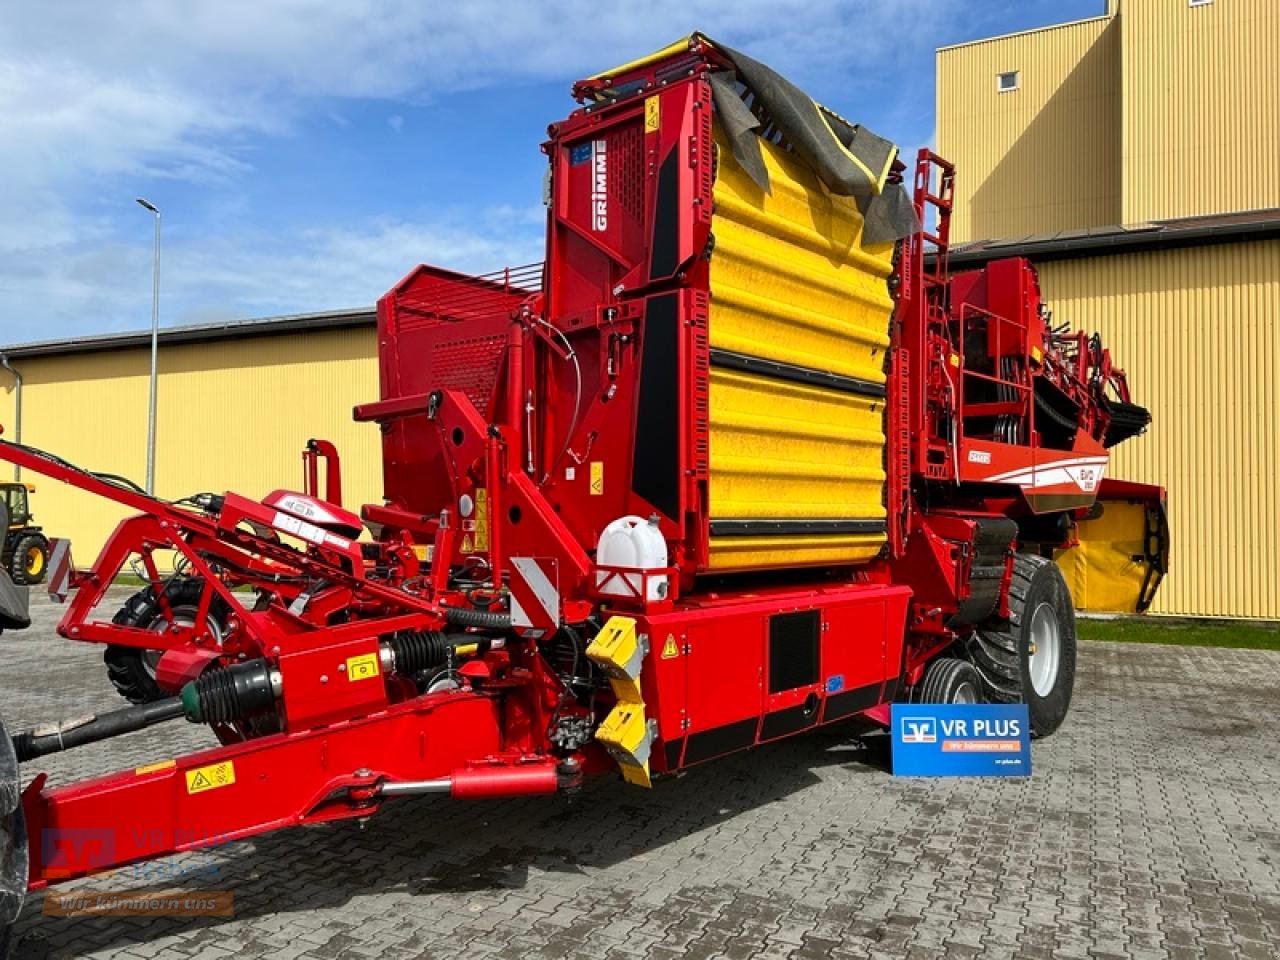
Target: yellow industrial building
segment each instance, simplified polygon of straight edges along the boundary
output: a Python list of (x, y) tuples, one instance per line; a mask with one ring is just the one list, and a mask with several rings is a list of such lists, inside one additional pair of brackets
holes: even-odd
[[(1045, 297), (1058, 318), (1101, 333), (1155, 421), (1146, 436), (1117, 448), (1112, 475), (1167, 486), (1172, 539), (1171, 569), (1153, 610), (1165, 614), (1280, 619), (1280, 522), (1275, 485), (1280, 463), (1280, 255), (1280, 73), (1254, 67), (1280, 59), (1280, 5), (1273, 0), (1117, 0), (1103, 17), (938, 50), (938, 151), (958, 165), (952, 263), (958, 269), (1000, 256), (1025, 255), (1038, 264)], [(165, 498), (230, 489), (256, 497), (301, 483), (301, 450), (311, 436), (333, 440), (343, 455), (345, 499), (352, 506), (381, 499), (378, 426), (352, 422), (351, 407), (378, 397), (375, 317), (370, 309), (171, 329), (160, 333), (156, 492)], [(140, 479), (144, 474), (150, 336), (128, 333), (0, 349), (23, 384), (0, 368), (0, 422), (14, 439), (22, 396), (21, 439), (95, 469)], [(31, 477), (38, 484), (31, 506), (52, 535), (71, 536), (81, 563), (89, 561), (123, 514), (85, 494)]]
[(1280, 74), (1266, 66), (1280, 58), (1280, 5), (1274, 0), (1112, 0), (1105, 16), (940, 49), (937, 54), (937, 151), (956, 164), (956, 205), (951, 224), (952, 268), (960, 269), (1002, 256), (1026, 256), (1038, 265), (1044, 297), (1058, 319), (1101, 334), (1154, 420), (1146, 435), (1115, 449), (1111, 475), (1166, 486), (1171, 530), (1171, 568), (1153, 608), (1156, 613), (1280, 619), (1280, 515), (1276, 485), (1280, 464), (1280, 219)]
[[(170, 500), (200, 491), (234, 491), (259, 498), (278, 488), (300, 489), (302, 482), (302, 449), (312, 437), (334, 441), (342, 455), (344, 498), (348, 504), (381, 503), (381, 460), (378, 425), (352, 421), (352, 406), (378, 399), (377, 344), (373, 309), (160, 330), (159, 337), (155, 493)], [(149, 332), (33, 344), (0, 350), (21, 378), (21, 441), (64, 456), (81, 466), (141, 481), (145, 474), (150, 348)], [(71, 537), (78, 564), (89, 563), (117, 523), (129, 512), (88, 494), (40, 477), (22, 477), (37, 487), (30, 499), (35, 518), (51, 536)], [(8, 439), (16, 439), (18, 385), (0, 368), (0, 420)]]

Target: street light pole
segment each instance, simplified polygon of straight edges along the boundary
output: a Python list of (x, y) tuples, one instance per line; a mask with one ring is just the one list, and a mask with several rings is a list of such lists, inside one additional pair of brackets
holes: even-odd
[(154, 249), (150, 368), (145, 490), (150, 495), (154, 495), (155, 455), (157, 405), (157, 361), (159, 308), (161, 213), (157, 207), (142, 197), (137, 197), (136, 202), (154, 215)]

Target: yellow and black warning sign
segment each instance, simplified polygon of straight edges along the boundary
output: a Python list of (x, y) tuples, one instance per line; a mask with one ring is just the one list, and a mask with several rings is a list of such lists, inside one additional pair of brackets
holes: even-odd
[(590, 464), (590, 495), (603, 495), (604, 491), (604, 466), (603, 461), (592, 461)]
[(195, 794), (235, 784), (235, 770), (233, 761), (224, 761), (218, 763), (200, 767), (185, 772), (186, 785), (188, 794)]
[(369, 653), (348, 658), (346, 662), (346, 673), (350, 682), (378, 677), (380, 673), (379, 658), (378, 653)]
[(136, 776), (142, 776), (151, 773), (171, 769), (176, 766), (176, 760), (170, 759), (142, 766), (135, 768), (134, 772)]
[(679, 647), (673, 633), (668, 633), (661, 652), (661, 659), (673, 659), (678, 657), (680, 653)]
[(657, 131), (660, 126), (660, 102), (659, 97), (655, 95), (650, 97), (645, 100), (645, 131), (650, 132)]

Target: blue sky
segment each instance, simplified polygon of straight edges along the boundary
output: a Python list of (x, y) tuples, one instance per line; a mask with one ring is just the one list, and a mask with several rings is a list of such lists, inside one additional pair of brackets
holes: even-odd
[(419, 261), (478, 272), (542, 258), (541, 143), (547, 125), (575, 107), (567, 92), (573, 80), (640, 55), (697, 28), (772, 65), (832, 108), (912, 150), (934, 136), (933, 49), (941, 45), (1101, 14), (1106, 0), (739, 0), (731, 4), (662, 0), (633, 4), (403, 0), (227, 0), (181, 3), (141, 0), (128, 5), (64, 0), (10, 5), (0, 23), (0, 344), (147, 327), (150, 317), (152, 220), (132, 199), (144, 195), (164, 211), (161, 324), (170, 325), (368, 305)]

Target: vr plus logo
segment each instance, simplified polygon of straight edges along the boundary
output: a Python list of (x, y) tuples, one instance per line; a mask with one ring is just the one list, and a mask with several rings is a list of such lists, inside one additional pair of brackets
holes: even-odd
[(937, 742), (937, 735), (936, 720), (932, 718), (923, 718), (901, 717), (900, 722), (901, 739), (904, 744), (932, 744)]
[(592, 183), (591, 196), (591, 213), (592, 231), (603, 232), (608, 229), (608, 207), (607, 194), (608, 182), (607, 145), (605, 140), (593, 140), (591, 149)]

